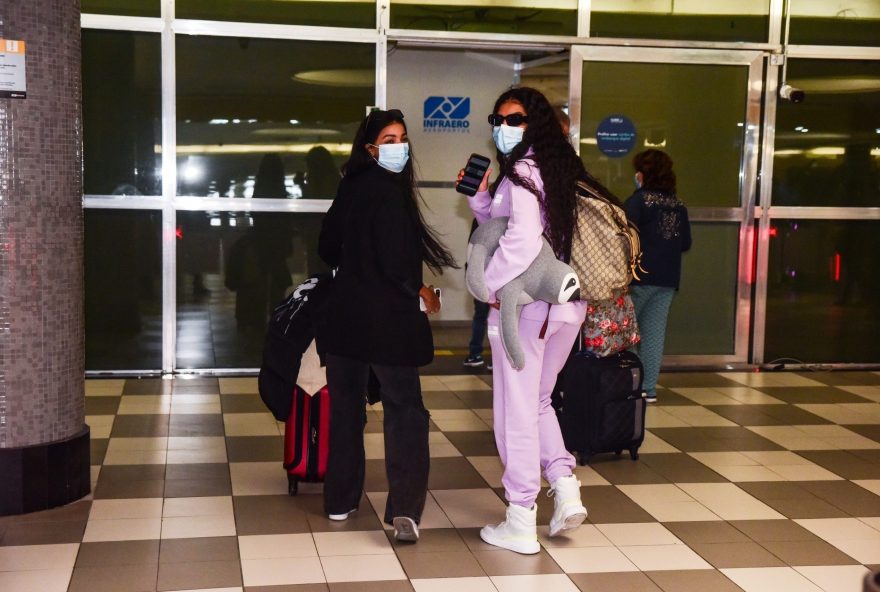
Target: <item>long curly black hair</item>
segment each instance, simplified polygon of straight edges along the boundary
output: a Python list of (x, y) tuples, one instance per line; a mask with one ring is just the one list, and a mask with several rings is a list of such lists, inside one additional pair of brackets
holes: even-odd
[[(413, 165), (414, 155), (411, 141), (409, 158), (402, 172), (395, 174), (394, 179), (406, 196), (407, 213), (418, 233), (422, 247), (422, 261), (436, 274), (443, 274), (443, 267), (459, 268), (454, 257), (431, 226), (425, 221), (419, 205), (421, 197), (417, 189), (416, 178)], [(366, 144), (375, 144), (382, 130), (393, 123), (399, 123), (407, 130), (402, 113), (396, 109), (389, 110), (374, 110), (362, 121), (355, 135), (349, 160), (342, 167), (343, 176), (353, 175), (379, 165), (367, 150)]]
[[(507, 156), (498, 151), (499, 175), (491, 187), (493, 194), (499, 182), (504, 178), (536, 195), (541, 202), (547, 221), (545, 235), (558, 258), (567, 261), (570, 253), (576, 213), (575, 183), (579, 180), (584, 181), (599, 193), (617, 203), (617, 198), (587, 171), (565, 134), (554, 108), (543, 94), (534, 88), (520, 87), (511, 89), (498, 96), (492, 113), (497, 113), (502, 104), (513, 101), (522, 105), (528, 120), (523, 139)], [(544, 193), (543, 198), (530, 180), (517, 174), (515, 164), (525, 156), (530, 148), (535, 152), (531, 157), (540, 171)]]

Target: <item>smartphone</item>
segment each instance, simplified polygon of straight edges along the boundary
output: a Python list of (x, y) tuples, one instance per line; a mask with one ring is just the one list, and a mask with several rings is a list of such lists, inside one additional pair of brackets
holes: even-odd
[[(423, 313), (427, 311), (424, 300), (420, 297), (419, 299), (420, 309)], [(434, 292), (442, 303), (441, 289), (439, 288), (434, 288)]]
[(470, 156), (464, 168), (464, 175), (460, 181), (456, 184), (456, 191), (469, 196), (473, 196), (477, 191), (490, 164), (490, 158), (475, 153)]

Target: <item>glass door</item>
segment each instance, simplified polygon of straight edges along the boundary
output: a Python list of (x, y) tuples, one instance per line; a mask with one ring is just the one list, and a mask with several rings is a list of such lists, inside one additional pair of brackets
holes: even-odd
[(681, 287), (672, 304), (666, 336), (666, 363), (676, 365), (730, 364), (747, 362), (750, 333), (754, 214), (763, 68), (762, 53), (751, 51), (577, 46), (572, 51), (570, 111), (573, 137), (586, 167), (624, 201), (634, 191), (632, 157), (650, 147), (666, 151), (674, 160), (679, 196), (689, 208), (694, 247), (683, 258)]

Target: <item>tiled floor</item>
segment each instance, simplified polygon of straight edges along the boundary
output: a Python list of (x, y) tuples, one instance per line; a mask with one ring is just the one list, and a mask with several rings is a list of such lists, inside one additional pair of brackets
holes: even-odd
[[(683, 373), (662, 375), (658, 405), (649, 408), (648, 431), (640, 461), (596, 456), (590, 466), (577, 469), (590, 515), (588, 523), (566, 537), (546, 538), (552, 500), (539, 498), (542, 551), (527, 557), (490, 547), (478, 539), (479, 527), (504, 515), (501, 469), (492, 434), (490, 377), (486, 374), (442, 374), (444, 363), (435, 363), (423, 378), (424, 398), (432, 414), (430, 490), (418, 545), (396, 544), (379, 519), (387, 494), (380, 406), (368, 411), (366, 492), (357, 515), (345, 523), (329, 522), (322, 513), (320, 485), (303, 485), (299, 497), (286, 496), (286, 477), (280, 466), (283, 428), (262, 408), (254, 378), (87, 380), (87, 419), (92, 429), (93, 496), (70, 506), (24, 516), (0, 518), (0, 591), (95, 592), (175, 591), (344, 592), (707, 591), (799, 591), (856, 592), (866, 571), (880, 563), (880, 373)], [(445, 367), (458, 372), (458, 359), (446, 361)]]

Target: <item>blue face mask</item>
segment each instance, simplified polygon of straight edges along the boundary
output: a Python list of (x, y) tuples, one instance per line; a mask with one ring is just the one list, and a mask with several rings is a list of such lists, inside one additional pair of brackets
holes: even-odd
[(395, 173), (399, 173), (403, 171), (409, 158), (409, 144), (405, 142), (391, 144), (373, 145), (378, 149), (379, 155), (376, 160), (379, 165), (389, 171)]
[(522, 141), (524, 133), (524, 128), (518, 127), (512, 127), (505, 124), (500, 126), (493, 126), (493, 138), (498, 149), (501, 153), (507, 155)]

